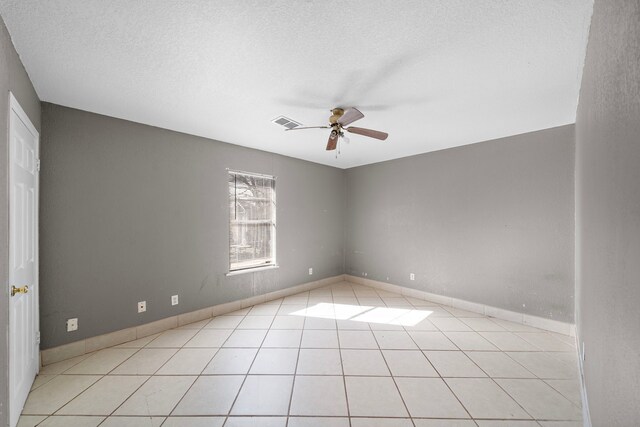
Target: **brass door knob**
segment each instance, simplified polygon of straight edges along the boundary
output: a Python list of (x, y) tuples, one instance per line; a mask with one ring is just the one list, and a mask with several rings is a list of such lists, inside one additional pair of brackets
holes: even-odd
[(22, 287), (11, 286), (11, 296), (15, 296), (17, 294), (24, 294), (28, 293), (29, 289), (27, 285), (26, 285)]

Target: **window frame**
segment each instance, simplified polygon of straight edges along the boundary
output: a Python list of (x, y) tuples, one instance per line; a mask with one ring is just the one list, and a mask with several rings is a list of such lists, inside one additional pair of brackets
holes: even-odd
[[(227, 247), (228, 249), (228, 271), (226, 275), (228, 276), (278, 268), (277, 259), (277, 222), (276, 213), (277, 211), (276, 176), (245, 171), (227, 168), (227, 197), (229, 197), (228, 214), (229, 215), (228, 222), (229, 239)], [(271, 184), (270, 211), (270, 219), (265, 220), (265, 223), (270, 225), (270, 261), (246, 267), (232, 267), (233, 263), (231, 258), (232, 230), (234, 218), (232, 212), (232, 198), (229, 189), (230, 177), (238, 175), (259, 178), (270, 180)], [(233, 203), (237, 203), (238, 198), (234, 196)]]

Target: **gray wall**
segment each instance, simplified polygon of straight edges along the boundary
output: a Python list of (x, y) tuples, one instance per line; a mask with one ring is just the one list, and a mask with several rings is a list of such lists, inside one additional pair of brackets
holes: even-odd
[[(42, 349), (209, 306), (256, 295), (343, 273), (344, 174), (342, 170), (290, 158), (50, 104), (42, 103), (43, 141), (41, 179), (41, 307)], [(226, 168), (277, 175), (277, 259), (280, 269), (228, 277), (229, 209)], [(79, 331), (66, 333), (65, 320), (71, 317), (79, 317)], [(136, 302), (147, 300), (147, 313), (137, 314)], [(169, 297), (179, 293), (180, 304), (172, 308)], [(308, 267), (314, 267), (314, 276), (308, 276)]]
[(640, 292), (640, 2), (633, 0), (610, 2), (596, 0), (594, 7), (576, 122), (576, 240), (577, 325), (579, 338), (585, 345), (584, 375), (593, 426), (637, 426), (640, 419)]
[(8, 200), (8, 154), (9, 92), (12, 92), (30, 118), (36, 128), (40, 130), (40, 102), (25, 70), (15, 50), (4, 23), (0, 16), (0, 425), (8, 425), (8, 297), (8, 256), (9, 219)]
[[(355, 276), (366, 272), (368, 278), (561, 321), (572, 322), (574, 310), (574, 205), (573, 201), (574, 129), (571, 125), (351, 169), (347, 171), (348, 202), (347, 217), (346, 272)], [(415, 281), (409, 281), (409, 273), (416, 273)]]

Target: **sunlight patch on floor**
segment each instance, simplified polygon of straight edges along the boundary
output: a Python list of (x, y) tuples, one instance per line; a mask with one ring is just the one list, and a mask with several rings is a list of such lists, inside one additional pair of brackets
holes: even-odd
[(316, 305), (290, 313), (291, 315), (353, 321), (362, 322), (388, 324), (404, 326), (414, 326), (419, 323), (433, 313), (432, 311), (403, 308), (375, 307), (344, 304), (326, 303), (318, 303)]

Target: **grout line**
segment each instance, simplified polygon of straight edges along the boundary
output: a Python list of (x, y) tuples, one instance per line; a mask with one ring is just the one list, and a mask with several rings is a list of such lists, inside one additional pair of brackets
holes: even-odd
[[(420, 349), (421, 352), (433, 368), (438, 375), (440, 380), (447, 388), (456, 399), (464, 410), (469, 416), (469, 418), (473, 418), (469, 411), (459, 398), (453, 391), (448, 384), (444, 379), (439, 371), (433, 363), (429, 359), (425, 353), (424, 354), (425, 350)], [(414, 341), (414, 344), (420, 348), (413, 338), (410, 334), (408, 334), (410, 338)], [(457, 345), (452, 342), (453, 345), (457, 347)]]
[[(338, 342), (338, 348), (339, 346), (338, 352), (340, 363), (342, 374), (343, 384), (345, 396), (345, 401), (347, 409), (348, 422), (350, 427), (352, 427), (351, 416), (351, 411), (350, 409), (349, 400), (346, 383), (346, 376), (344, 370), (344, 364), (342, 352), (342, 346), (341, 346), (339, 330), (336, 331)], [(334, 300), (334, 312), (335, 310), (335, 298)], [(356, 300), (359, 304), (359, 301), (356, 296)], [(332, 299), (333, 297), (333, 289), (332, 291)], [(336, 328), (338, 326), (336, 320)], [(370, 329), (370, 325), (369, 326)]]
[[(485, 377), (489, 379), (501, 389), (519, 406), (520, 406), (523, 411), (531, 417), (532, 420), (536, 418), (530, 415), (528, 411), (527, 412), (523, 406), (518, 402), (508, 393), (483, 369), (461, 349), (460, 349), (458, 345), (454, 343), (461, 353), (475, 366), (483, 372), (487, 376)], [(441, 378), (451, 392), (456, 398), (471, 417), (474, 418), (469, 411), (446, 381), (441, 376)]]
[[(172, 415), (175, 410), (180, 404), (191, 390), (194, 387), (192, 386), (198, 382), (198, 381), (202, 376), (202, 372), (204, 372), (211, 362), (215, 357), (215, 353), (214, 355), (210, 361), (205, 366), (201, 372), (200, 375), (197, 375), (196, 379), (187, 390), (183, 395), (176, 403), (169, 413), (168, 417), (167, 418)], [(253, 306), (251, 307), (250, 307), (246, 314), (242, 315), (243, 319), (239, 321), (233, 329), (231, 329), (232, 331), (221, 345), (216, 352), (216, 355), (220, 349), (223, 348), (224, 345), (231, 336), (237, 329), (237, 328), (240, 324), (246, 317), (251, 310)], [(217, 317), (221, 317), (220, 316), (216, 316), (212, 318), (211, 318), (210, 322), (207, 325)], [(241, 386), (238, 390), (238, 394), (240, 391)], [(230, 412), (233, 403), (229, 409)], [(241, 310), (237, 310), (235, 311), (240, 311), (244, 309), (239, 309)], [(188, 341), (185, 344), (186, 344), (190, 341)], [(184, 348), (184, 344), (183, 346), (182, 348)], [(243, 383), (244, 385), (244, 381), (243, 379)], [(234, 398), (234, 402), (235, 404), (235, 400)], [(257, 356), (257, 351), (256, 354)], [(255, 360), (255, 355), (254, 358)], [(246, 375), (245, 378), (246, 380)], [(237, 399), (237, 394), (236, 397)]]
[[(139, 390), (148, 382), (151, 380), (151, 379), (160, 368), (157, 369), (153, 374), (149, 375), (147, 379), (141, 383), (139, 387), (138, 387), (130, 394), (118, 405), (113, 410), (110, 414), (105, 417), (105, 419), (98, 425), (101, 425), (106, 422), (107, 419), (111, 416), (135, 394)], [(108, 375), (135, 355), (141, 352), (146, 346), (138, 349), (128, 358), (114, 368), (106, 374), (103, 378), (107, 377)], [(179, 350), (178, 349), (167, 361), (167, 362), (177, 354)], [(147, 343), (147, 345), (154, 341), (157, 337)], [(136, 377), (139, 375), (135, 375)]]
[[(415, 422), (414, 422), (408, 407), (396, 381), (395, 377), (394, 377), (382, 350), (379, 343), (377, 338), (374, 332), (374, 338), (379, 348), (378, 350), (381, 355), (386, 367), (389, 372), (391, 378), (396, 388), (396, 390), (402, 402), (404, 407), (407, 414), (410, 418), (412, 424), (415, 427)], [(407, 331), (403, 332), (408, 335)]]
[[(498, 377), (476, 376), (445, 376), (441, 378), (456, 379), (478, 379), (495, 378), (501, 380), (524, 380), (559, 381), (570, 381), (575, 379), (569, 378), (548, 378), (530, 377), (526, 378), (518, 377)], [(303, 348), (300, 350), (334, 350), (357, 351), (409, 351), (418, 353), (419, 351), (415, 350), (397, 349), (378, 349), (372, 348), (362, 349), (344, 348), (340, 349), (328, 348)], [(362, 374), (346, 374), (347, 377), (374, 377), (387, 378), (391, 376), (402, 378), (439, 378), (439, 376), (403, 375), (384, 375)], [(244, 374), (205, 374), (201, 375), (193, 374), (173, 374), (153, 375), (160, 377), (197, 376), (213, 377), (238, 376)], [(251, 376), (290, 376), (293, 374), (261, 373), (252, 373)], [(338, 374), (305, 374), (298, 374), (301, 376), (338, 376)], [(110, 377), (141, 377), (149, 375), (114, 375)], [(280, 350), (295, 350), (295, 348), (275, 348), (265, 347), (269, 350), (275, 349)], [(254, 350), (257, 348), (248, 348), (226, 347), (226, 349), (239, 349)], [(47, 415), (45, 414), (24, 414), (27, 415)]]
[[(288, 427), (291, 414), (291, 408), (294, 390), (295, 390), (295, 384), (297, 376), (297, 372), (302, 345), (302, 341), (304, 332), (304, 326), (308, 317), (304, 316), (303, 319), (299, 342), (297, 355), (295, 367), (293, 375), (293, 378), (287, 411), (287, 417), (285, 423), (285, 427)], [(307, 309), (308, 307), (308, 301), (307, 303)]]
[[(54, 415), (64, 408), (99, 382), (109, 375), (108, 374), (134, 355), (138, 353), (142, 348), (138, 348), (132, 354), (106, 373), (104, 374), (84, 374), (88, 376), (95, 375), (100, 377), (100, 378), (87, 387), (77, 394), (71, 399), (54, 411), (50, 416)], [(151, 377), (150, 375), (140, 386), (147, 382)], [(97, 350), (94, 354), (95, 355), (101, 350)], [(91, 357), (90, 356), (83, 360), (83, 362)], [(130, 394), (125, 400), (129, 398), (132, 395)], [(139, 386), (134, 392), (138, 390)], [(101, 424), (105, 421), (103, 420), (100, 424)]]
[[(176, 350), (172, 356), (168, 359), (152, 374), (132, 393), (115, 408), (99, 425), (105, 423), (108, 418), (114, 415), (117, 410), (121, 407), (138, 391), (153, 377), (183, 349), (185, 348), (184, 346), (189, 342), (203, 329), (199, 328), (196, 333), (186, 340), (184, 344)], [(179, 400), (169, 412), (171, 414), (180, 401), (181, 401), (195, 383), (199, 377), (199, 373), (195, 375), (175, 375), (178, 376), (195, 376), (196, 378), (187, 389)], [(131, 356), (128, 360), (143, 349), (165, 349), (165, 347), (147, 347), (167, 330), (163, 332), (159, 334), (157, 337), (150, 341), (141, 348)], [(172, 331), (179, 330), (184, 330), (179, 327), (171, 329)], [(212, 357), (213, 358), (219, 349), (219, 347)], [(109, 372), (113, 372), (116, 368)], [(167, 420), (163, 420), (163, 424)], [(175, 349), (172, 346), (171, 349)], [(119, 366), (123, 364), (117, 365)]]
[[(270, 329), (273, 324), (275, 320), (275, 315), (274, 315), (269, 327), (266, 331), (256, 352), (244, 378), (232, 403), (229, 408), (227, 413), (227, 417), (224, 422), (223, 427), (227, 422), (232, 410), (234, 407), (247, 379), (249, 376), (254, 363), (258, 356)], [(248, 316), (255, 305), (253, 307), (252, 305), (242, 321), (239, 323), (234, 331), (239, 330), (238, 327), (244, 320)], [(224, 345), (233, 334), (232, 332), (222, 345), (223, 348)], [(283, 305), (284, 297), (278, 307), (278, 310)]]
[[(574, 381), (569, 379), (565, 380), (549, 379), (548, 380), (540, 379), (542, 381), (557, 392), (558, 393), (571, 403), (580, 409), (582, 409), (582, 405), (576, 405), (573, 401), (572, 399), (571, 399), (551, 384), (550, 385), (548, 381)], [(574, 382), (579, 382), (579, 380), (574, 380), (576, 381)]]
[(530, 416), (532, 420), (536, 420), (537, 421), (536, 417), (531, 414), (530, 412), (525, 409), (523, 405), (522, 405), (506, 390), (493, 378), (490, 377), (491, 381), (495, 384), (510, 398), (528, 415)]

